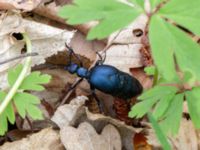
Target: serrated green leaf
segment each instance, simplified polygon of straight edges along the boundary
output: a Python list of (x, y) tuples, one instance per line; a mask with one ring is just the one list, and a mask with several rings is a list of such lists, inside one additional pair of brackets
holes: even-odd
[(177, 94), (172, 101), (166, 113), (165, 114), (165, 119), (160, 122), (160, 125), (162, 129), (165, 133), (169, 133), (173, 135), (177, 134), (180, 126), (181, 117), (182, 117), (183, 102), (184, 94)]
[(152, 55), (153, 53), (154, 60), (159, 71), (165, 79), (172, 80), (174, 79), (172, 78), (177, 78), (177, 76), (173, 76), (177, 73), (175, 73), (174, 62), (174, 54), (176, 59), (176, 60), (181, 71), (186, 72), (190, 72), (196, 79), (200, 80), (200, 66), (199, 62), (200, 50), (200, 46), (195, 42), (185, 33), (176, 27), (166, 22), (162, 19), (157, 16), (158, 17), (153, 17), (150, 24), (150, 41), (152, 48)]
[(140, 96), (139, 97), (138, 99), (143, 100), (152, 98), (159, 99), (160, 99), (167, 95), (175, 94), (178, 90), (176, 87), (170, 86), (162, 86), (158, 85), (149, 90), (145, 92)]
[(151, 8), (152, 10), (159, 4), (164, 0), (150, 0)]
[(143, 101), (138, 103), (132, 107), (130, 113), (129, 111), (129, 116), (131, 117), (135, 117), (139, 118), (146, 114), (153, 106), (155, 103), (161, 99), (166, 96), (173, 95), (177, 92), (177, 88), (176, 87), (168, 86), (155, 86), (155, 87), (143, 93), (139, 98), (140, 100), (144, 100)]
[(160, 17), (155, 15), (156, 16), (153, 16), (150, 22), (149, 33), (149, 37), (152, 50), (152, 54), (154, 59), (154, 61), (158, 70), (161, 75), (161, 76), (170, 81), (171, 81), (178, 77), (176, 77), (176, 73), (174, 61), (173, 56), (174, 54), (173, 49), (173, 45), (172, 47), (173, 42), (170, 34), (166, 27), (165, 23)]
[(145, 69), (144, 70), (147, 75), (154, 75), (156, 71), (156, 67), (154, 66), (148, 66), (150, 67), (145, 67)]
[(104, 38), (110, 34), (126, 26), (132, 22), (141, 12), (141, 10), (139, 10), (128, 5), (120, 2), (116, 0), (75, 0), (73, 5), (68, 5), (61, 8), (58, 14), (62, 17), (69, 20), (66, 21), (70, 24), (79, 24), (86, 23), (90, 21), (98, 20), (100, 21), (98, 25), (93, 28), (92, 28), (87, 37), (88, 39), (92, 39), (96, 38), (100, 39)]
[(13, 96), (14, 102), (14, 103), (18, 111), (18, 112), (22, 118), (25, 118), (26, 114), (26, 112), (27, 112), (29, 116), (35, 119), (42, 119), (42, 114), (40, 110), (39, 109), (38, 110), (36, 105), (40, 103), (40, 100), (35, 96), (28, 93), (18, 93), (20, 92), (16, 93), (14, 97)]
[(8, 77), (7, 77), (9, 85), (12, 86), (13, 86), (18, 77), (22, 70), (23, 66), (20, 64), (18, 65), (14, 68), (10, 69), (8, 72)]
[[(8, 125), (7, 120), (12, 124), (14, 124), (15, 120), (15, 117), (14, 110), (11, 103), (9, 104), (8, 105), (4, 111), (0, 116), (0, 135), (4, 135), (5, 133), (8, 129)], [(5, 92), (0, 91), (0, 104), (4, 98), (5, 98), (6, 94)]]
[(149, 111), (152, 107), (158, 100), (159, 99), (154, 98), (150, 98), (146, 100), (138, 103), (132, 107), (130, 112), (129, 112), (128, 116), (132, 118), (134, 117), (139, 118), (143, 116), (148, 112), (149, 112)]
[(157, 103), (153, 113), (153, 115), (155, 118), (157, 120), (163, 116), (169, 107), (170, 104), (172, 99), (174, 98), (175, 94), (176, 93), (172, 93), (170, 94), (165, 96), (161, 98), (159, 102)]
[(199, 110), (200, 106), (200, 87), (196, 88), (193, 88), (192, 91), (185, 92), (186, 96), (187, 103), (188, 105), (189, 113), (191, 117), (192, 121), (196, 128), (200, 128), (200, 108)]
[(20, 89), (27, 90), (31, 90), (40, 91), (44, 90), (44, 87), (40, 84), (44, 84), (49, 82), (51, 78), (51, 76), (44, 74), (46, 75), (41, 75), (41, 72), (32, 72), (32, 73), (25, 77), (25, 78), (19, 88)]
[(161, 129), (159, 125), (156, 121), (156, 120), (151, 113), (148, 113), (148, 117), (152, 125), (152, 126), (154, 129), (157, 136), (157, 137), (162, 145), (162, 148), (165, 150), (171, 150), (171, 147), (166, 136)]
[(188, 29), (194, 33), (200, 36), (200, 30), (199, 25), (200, 27), (200, 21), (199, 17), (200, 11), (199, 7), (200, 5), (200, 0), (191, 0), (193, 1), (185, 0), (172, 0), (170, 1), (159, 10), (160, 14), (165, 17), (174, 21), (180, 25)]
[(144, 6), (144, 2), (145, 4), (144, 0), (129, 0), (129, 1), (138, 6), (140, 6), (143, 10)]

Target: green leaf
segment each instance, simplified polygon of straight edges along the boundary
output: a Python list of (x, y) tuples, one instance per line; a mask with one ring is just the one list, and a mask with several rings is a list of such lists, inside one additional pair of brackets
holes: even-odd
[(150, 0), (151, 8), (152, 10), (159, 4), (164, 0)]
[(58, 15), (66, 19), (69, 24), (82, 24), (91, 21), (99, 20), (100, 21), (98, 25), (91, 29), (87, 37), (89, 39), (94, 39), (96, 38), (101, 39), (106, 37), (112, 33), (125, 27), (131, 23), (136, 17), (138, 17), (141, 12), (141, 10), (137, 9), (126, 4), (120, 2), (116, 0), (75, 0), (73, 5), (70, 5), (64, 6), (60, 9)]
[(184, 94), (177, 94), (172, 101), (166, 113), (165, 114), (165, 119), (160, 122), (160, 125), (163, 130), (165, 133), (169, 133), (173, 135), (177, 134), (180, 126), (181, 117), (182, 117), (183, 102)]
[(40, 100), (35, 96), (28, 93), (21, 93), (17, 92), (19, 93), (15, 94), (14, 98), (12, 99), (14, 99), (14, 103), (18, 111), (18, 112), (22, 118), (25, 118), (26, 114), (27, 112), (28, 114), (28, 115), (34, 119), (41, 119), (43, 118), (42, 113), (40, 109), (38, 109), (36, 105), (40, 103)]
[(163, 116), (169, 107), (170, 104), (172, 99), (174, 98), (175, 94), (176, 93), (172, 93), (168, 95), (162, 97), (158, 103), (157, 103), (153, 113), (153, 115), (155, 118), (157, 120)]
[(159, 140), (161, 144), (163, 149), (166, 150), (171, 150), (171, 147), (169, 143), (167, 138), (161, 129), (159, 125), (156, 121), (156, 120), (151, 113), (148, 113), (148, 117), (150, 121), (152, 126), (154, 129), (158, 139), (159, 139)]
[(170, 1), (160, 9), (160, 14), (165, 17), (174, 21), (180, 25), (188, 29), (194, 33), (200, 36), (200, 21), (199, 17), (200, 11), (199, 7), (200, 5), (200, 0), (172, 0)]
[[(8, 129), (8, 125), (7, 120), (12, 124), (14, 124), (15, 120), (15, 115), (14, 110), (11, 103), (9, 104), (8, 105), (4, 111), (0, 116), (0, 135), (4, 135), (5, 133)], [(1, 91), (0, 92), (0, 104), (6, 96), (6, 93), (5, 93)]]
[(150, 41), (152, 48), (152, 52), (156, 66), (157, 66), (159, 71), (165, 79), (172, 80), (176, 78), (175, 76), (174, 55), (175, 55), (176, 60), (181, 71), (186, 72), (190, 72), (196, 79), (200, 80), (200, 66), (199, 62), (200, 50), (200, 46), (195, 42), (185, 33), (176, 27), (166, 22), (157, 16), (156, 17), (154, 16), (150, 24)]
[(177, 92), (179, 90), (175, 87), (171, 86), (162, 86), (158, 85), (149, 90), (143, 93), (138, 99), (144, 100), (147, 99), (154, 98), (159, 99), (164, 97), (164, 96), (173, 94)]
[(129, 112), (128, 116), (132, 118), (134, 117), (139, 118), (145, 115), (158, 100), (159, 99), (154, 98), (150, 98), (146, 100), (138, 103), (132, 107), (130, 112)]
[(20, 63), (19, 65), (18, 65), (14, 68), (10, 69), (8, 72), (8, 76), (7, 79), (8, 77), (8, 82), (10, 86), (13, 86), (14, 84), (21, 72), (23, 67)]
[(145, 67), (145, 69), (144, 70), (147, 75), (154, 75), (156, 71), (156, 67), (154, 66), (148, 66), (150, 67)]
[(188, 105), (189, 113), (191, 117), (192, 121), (196, 128), (200, 128), (200, 108), (199, 110), (200, 106), (200, 87), (196, 88), (193, 88), (192, 91), (185, 92), (186, 96), (187, 103)]
[(41, 75), (41, 72), (33, 72), (27, 76), (26, 77), (23, 81), (19, 88), (20, 89), (27, 90), (31, 90), (40, 91), (44, 90), (44, 87), (40, 84), (44, 84), (49, 82), (51, 78), (51, 76), (47, 75)]
[(144, 2), (145, 4), (144, 0), (129, 0), (129, 1), (138, 6), (141, 6), (139, 7), (143, 9), (144, 7)]
[(155, 86), (155, 87), (143, 93), (139, 98), (140, 100), (144, 100), (143, 101), (138, 103), (132, 107), (130, 112), (129, 113), (129, 117), (135, 117), (139, 118), (146, 114), (153, 106), (155, 103), (164, 97), (169, 95), (173, 95), (177, 92), (177, 88), (176, 87), (166, 86)]
[(172, 41), (170, 33), (167, 29), (165, 24), (166, 24), (160, 17), (155, 15), (156, 16), (153, 16), (150, 22), (149, 33), (149, 37), (152, 50), (152, 54), (156, 65), (160, 74), (166, 79), (170, 81), (174, 80), (176, 77), (176, 73), (175, 66), (174, 62), (173, 55), (174, 54), (172, 45), (173, 41)]

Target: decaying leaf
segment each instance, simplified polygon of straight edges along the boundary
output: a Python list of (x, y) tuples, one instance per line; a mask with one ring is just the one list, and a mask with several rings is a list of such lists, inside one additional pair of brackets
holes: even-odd
[(0, 9), (21, 9), (25, 11), (30, 11), (37, 7), (41, 2), (46, 1), (44, 0), (1, 0), (0, 3)]
[(100, 135), (97, 134), (93, 126), (86, 122), (84, 122), (80, 124), (77, 129), (73, 127), (69, 126), (64, 126), (61, 130), (60, 132), (61, 138), (62, 143), (64, 144), (66, 149), (70, 150), (74, 150), (78, 149), (83, 150), (95, 149), (96, 150), (121, 150), (122, 146), (121, 143), (121, 139), (119, 133), (116, 128), (112, 125), (109, 124), (104, 127), (103, 130)]
[(91, 124), (95, 129), (98, 133), (100, 133), (106, 125), (111, 124), (115, 126), (119, 132), (122, 140), (122, 146), (128, 150), (132, 150), (133, 148), (133, 146), (132, 139), (136, 132), (137, 133), (139, 132), (143, 129), (137, 128), (137, 129), (130, 126), (125, 125), (125, 123), (123, 122), (101, 114), (94, 114), (90, 112), (83, 106), (85, 99), (84, 97), (78, 97), (74, 99), (69, 103), (58, 108), (58, 112), (57, 110), (52, 118), (52, 122), (53, 120), (61, 129), (61, 131), (63, 127), (68, 126), (76, 127), (82, 122), (87, 122)]
[[(199, 149), (198, 146), (199, 137), (197, 136), (198, 134), (195, 129), (191, 121), (192, 120), (187, 120), (183, 118), (181, 122), (181, 124), (178, 135), (174, 137), (170, 136), (169, 138), (169, 142), (170, 142), (174, 150), (197, 150)], [(149, 133), (147, 136), (148, 142), (149, 143), (154, 147), (156, 147), (162, 149), (159, 142), (156, 137), (154, 132), (150, 128)]]
[[(13, 33), (27, 32), (28, 35), (32, 42), (32, 52), (35, 52), (39, 54), (38, 56), (34, 57), (32, 62), (32, 66), (40, 64), (45, 62), (45, 58), (50, 56), (58, 52), (59, 51), (63, 51), (65, 47), (65, 42), (69, 43), (74, 33), (73, 31), (69, 31), (63, 30), (46, 25), (35, 22), (30, 20), (24, 19), (20, 16), (16, 14), (9, 12), (1, 19), (3, 20), (0, 24), (0, 37), (1, 41), (0, 44), (1, 48), (0, 52), (1, 56), (1, 61), (7, 60), (8, 59), (14, 56), (17, 56), (21, 54), (21, 51), (24, 46), (24, 41), (13, 36)], [(10, 68), (21, 62), (23, 60), (16, 60), (11, 62), (0, 66), (0, 79), (1, 83), (0, 88), (6, 88), (7, 83), (5, 81), (6, 71)]]
[(38, 133), (36, 133), (32, 135), (29, 137), (25, 138), (21, 140), (10, 143), (5, 143), (2, 147), (1, 145), (0, 150), (9, 150), (13, 149), (18, 150), (53, 150), (64, 150), (64, 148), (62, 144), (61, 143), (60, 138), (58, 132), (57, 132), (50, 128), (45, 128), (47, 129), (44, 129)]
[(141, 56), (139, 50), (141, 48), (141, 44), (132, 44), (128, 45), (114, 45), (109, 48), (106, 52), (106, 57), (105, 64), (109, 64), (112, 65), (125, 72), (130, 73), (129, 70), (131, 68), (135, 68), (143, 66), (142, 62), (141, 61)]

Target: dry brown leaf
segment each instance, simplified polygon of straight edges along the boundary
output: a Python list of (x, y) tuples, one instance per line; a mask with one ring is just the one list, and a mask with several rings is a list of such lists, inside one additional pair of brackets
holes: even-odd
[[(35, 52), (39, 54), (39, 56), (33, 57), (32, 62), (32, 66), (40, 64), (45, 62), (45, 58), (50, 56), (58, 52), (59, 51), (63, 51), (65, 47), (65, 42), (69, 43), (71, 39), (73, 36), (74, 32), (70, 31), (63, 30), (46, 25), (32, 21), (24, 19), (20, 16), (9, 12), (9, 13), (2, 18), (2, 22), (0, 22), (0, 35), (1, 43), (0, 41), (1, 48), (0, 52), (1, 56), (1, 61), (7, 60), (8, 59), (14, 56), (21, 54), (21, 51), (24, 46), (24, 41), (15, 39), (12, 35), (12, 33), (27, 32), (32, 42), (32, 52)], [(12, 67), (22, 62), (24, 60), (16, 60), (11, 62), (10, 62), (0, 66), (0, 79), (1, 83), (0, 88), (4, 89), (7, 87), (6, 76), (7, 70)]]
[(71, 101), (70, 104), (67, 104), (62, 106), (58, 108), (58, 111), (56, 111), (54, 116), (52, 117), (52, 121), (53, 121), (62, 129), (65, 125), (72, 126), (77, 126), (82, 122), (88, 122), (95, 128), (98, 133), (102, 131), (104, 127), (108, 124), (111, 124), (115, 126), (118, 130), (120, 134), (122, 141), (122, 146), (128, 150), (133, 150), (132, 139), (134, 135), (134, 134), (139, 132), (143, 129), (137, 128), (137, 129), (130, 126), (125, 125), (125, 123), (123, 122), (101, 114), (94, 114), (88, 111), (83, 105), (83, 99), (80, 99), (79, 96), (76, 100), (76, 98)]
[(130, 73), (129, 70), (131, 68), (135, 68), (143, 66), (142, 62), (141, 61), (141, 56), (139, 50), (141, 48), (141, 44), (132, 44), (128, 45), (114, 45), (109, 48), (106, 52), (106, 57), (105, 64), (107, 64), (112, 65), (125, 72)]
[(0, 3), (0, 9), (18, 9), (26, 11), (30, 11), (37, 7), (41, 2), (46, 1), (44, 0), (1, 0)]
[(77, 129), (73, 127), (69, 126), (66, 126), (62, 128), (60, 132), (61, 138), (62, 143), (64, 144), (66, 149), (71, 150), (78, 150), (76, 149), (83, 150), (115, 150), (121, 150), (122, 144), (121, 146), (121, 141), (119, 133), (115, 127), (109, 124), (104, 127), (103, 130), (100, 135), (98, 135), (93, 126), (86, 122), (82, 122), (84, 123), (79, 124), (79, 126)]
[(32, 135), (29, 137), (25, 138), (21, 140), (10, 143), (5, 143), (2, 147), (1, 145), (0, 150), (64, 150), (64, 148), (60, 141), (60, 137), (58, 133), (59, 132), (57, 132), (50, 128), (46, 128), (48, 129), (44, 129), (38, 133), (36, 133)]
[[(175, 137), (169, 136), (169, 142), (171, 143), (172, 147), (173, 150), (198, 150), (198, 141), (199, 141), (195, 128), (192, 123), (191, 120), (187, 120), (183, 118), (180, 125), (179, 133)], [(147, 135), (148, 143), (152, 145), (155, 149), (156, 147), (162, 149), (160, 144), (156, 136), (155, 135), (154, 131), (151, 129), (147, 131), (149, 134)]]

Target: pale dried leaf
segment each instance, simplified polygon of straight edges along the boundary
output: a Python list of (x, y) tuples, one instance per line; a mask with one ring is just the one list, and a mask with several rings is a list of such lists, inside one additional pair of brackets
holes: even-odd
[(123, 29), (120, 31), (116, 32), (109, 36), (108, 40), (107, 45), (114, 44), (140, 44), (141, 42), (141, 36), (139, 37), (134, 36), (133, 34), (133, 30), (139, 29), (143, 31), (144, 32), (146, 24), (148, 19), (147, 16), (143, 15), (140, 16), (135, 20), (127, 27)]
[(122, 144), (121, 146), (121, 141), (119, 133), (115, 127), (109, 124), (106, 126), (104, 128), (101, 134), (99, 135), (98, 135), (93, 127), (93, 126), (86, 122), (82, 122), (77, 129), (73, 127), (67, 126), (63, 127), (60, 132), (61, 138), (62, 143), (64, 144), (66, 149), (71, 150), (78, 150), (76, 149), (85, 150), (115, 150), (121, 150)]
[(59, 107), (58, 108), (54, 114), (54, 116), (50, 119), (53, 121), (61, 128), (68, 125), (73, 125), (79, 115), (83, 113), (82, 112), (83, 108), (81, 108), (84, 104), (87, 99), (87, 97), (83, 96), (79, 96), (75, 98), (69, 103), (71, 104), (63, 105)]
[(37, 7), (41, 2), (46, 1), (44, 0), (1, 0), (0, 3), (0, 9), (18, 9), (26, 11), (30, 11)]
[(143, 65), (141, 61), (141, 56), (139, 50), (140, 49), (142, 45), (140, 44), (130, 44), (128, 45), (114, 45), (109, 48), (106, 52), (106, 57), (105, 64), (107, 64), (112, 65), (125, 72), (130, 73), (129, 70), (131, 68), (135, 68), (143, 66)]
[[(32, 42), (32, 52), (35, 52), (39, 54), (39, 56), (33, 57), (32, 64), (32, 66), (44, 63), (46, 58), (52, 55), (57, 53), (59, 51), (63, 51), (65, 48), (65, 42), (69, 43), (74, 33), (73, 31), (62, 30), (57, 28), (46, 25), (32, 21), (21, 18), (21, 16), (12, 13), (8, 13), (8, 14), (4, 16), (3, 20), (0, 24), (0, 37), (1, 41), (0, 44), (1, 48), (0, 52), (1, 56), (1, 61), (3, 61), (18, 55), (21, 53), (21, 50), (24, 46), (24, 41), (19, 40), (21, 41), (15, 39), (12, 35), (12, 33), (27, 32)], [(4, 81), (5, 81), (6, 75), (7, 70), (12, 67), (20, 63), (22, 63), (22, 60), (17, 60), (5, 64), (0, 66), (0, 81)], [(8, 87), (6, 82), (2, 82), (0, 88), (4, 89)]]
[(2, 147), (1, 145), (0, 150), (35, 150), (64, 150), (64, 148), (60, 141), (60, 137), (58, 133), (59, 132), (57, 132), (50, 128), (46, 128), (48, 129), (44, 129), (38, 133), (36, 133), (32, 135), (29, 137), (25, 138), (21, 140), (10, 143), (5, 143)]

